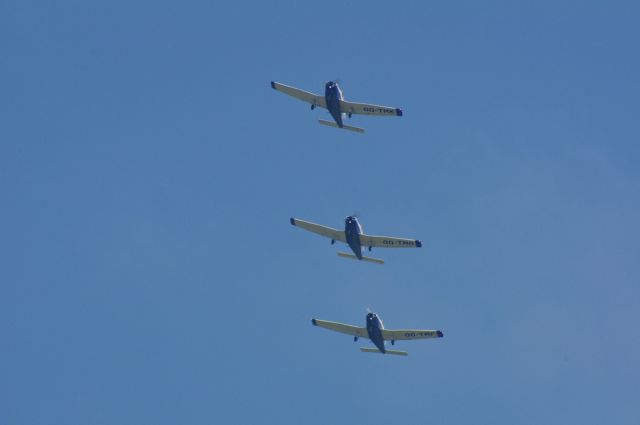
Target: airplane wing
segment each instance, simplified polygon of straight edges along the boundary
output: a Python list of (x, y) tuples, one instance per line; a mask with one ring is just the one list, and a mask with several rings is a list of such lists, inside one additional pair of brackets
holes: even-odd
[(360, 237), (361, 244), (366, 247), (374, 247), (397, 248), (407, 248), (422, 247), (421, 241), (417, 240), (401, 238), (390, 237), (384, 236), (375, 236), (363, 234)]
[(368, 338), (368, 334), (365, 327), (360, 327), (334, 322), (315, 319), (312, 319), (312, 325), (322, 327), (330, 330), (354, 336), (365, 338)]
[(438, 330), (413, 330), (409, 329), (405, 330), (390, 330), (382, 329), (382, 335), (384, 340), (405, 340), (422, 339), (439, 338), (443, 337), (443, 333)]
[(341, 112), (352, 114), (378, 115), (395, 116), (402, 116), (403, 112), (400, 108), (396, 108), (392, 107), (376, 105), (372, 104), (358, 103), (341, 100), (340, 102)]
[(324, 96), (320, 96), (297, 88), (272, 81), (271, 83), (271, 87), (276, 90), (303, 101), (311, 104), (314, 106), (318, 106), (326, 108), (326, 102)]
[(342, 231), (329, 227), (298, 219), (290, 218), (290, 221), (292, 225), (296, 226), (328, 238), (346, 243), (346, 239), (344, 231)]

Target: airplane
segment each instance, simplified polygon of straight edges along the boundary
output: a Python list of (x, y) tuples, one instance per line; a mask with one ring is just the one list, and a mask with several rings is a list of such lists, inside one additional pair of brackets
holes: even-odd
[(385, 329), (382, 320), (375, 313), (369, 312), (366, 316), (366, 327), (360, 327), (334, 322), (315, 319), (312, 319), (312, 325), (322, 327), (334, 331), (354, 336), (354, 342), (361, 338), (369, 338), (377, 348), (362, 347), (359, 349), (363, 352), (389, 354), (407, 356), (408, 352), (402, 351), (385, 349), (385, 341), (391, 341), (391, 345), (395, 345), (395, 341), (400, 340), (426, 339), (433, 338), (443, 338), (443, 332), (439, 330), (415, 330), (411, 329), (401, 330), (391, 330)]
[(290, 223), (293, 225), (331, 239), (332, 246), (336, 240), (348, 244), (354, 254), (339, 252), (337, 254), (342, 257), (367, 261), (379, 264), (385, 263), (382, 259), (367, 257), (362, 255), (362, 246), (367, 247), (370, 252), (373, 247), (396, 248), (405, 248), (422, 247), (421, 241), (413, 239), (409, 239), (381, 236), (364, 235), (362, 227), (356, 216), (348, 216), (345, 220), (345, 230), (343, 231), (329, 227), (294, 218), (290, 218)]
[(330, 81), (325, 84), (325, 95), (323, 96), (308, 92), (297, 88), (272, 81), (270, 86), (276, 90), (303, 101), (311, 104), (311, 110), (318, 106), (327, 109), (335, 121), (335, 122), (320, 119), (318, 123), (328, 126), (340, 128), (362, 133), (365, 129), (346, 125), (342, 121), (346, 114), (350, 119), (353, 114), (375, 115), (392, 116), (403, 116), (403, 111), (399, 108), (390, 107), (377, 105), (351, 102), (344, 100), (343, 93), (336, 81)]

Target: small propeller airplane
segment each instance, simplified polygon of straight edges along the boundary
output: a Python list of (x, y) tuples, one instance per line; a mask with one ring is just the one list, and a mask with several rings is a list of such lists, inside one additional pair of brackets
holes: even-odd
[(348, 244), (354, 254), (339, 252), (337, 254), (342, 257), (367, 261), (379, 264), (385, 263), (382, 259), (367, 257), (362, 255), (362, 247), (366, 246), (370, 252), (372, 247), (395, 248), (407, 248), (422, 247), (422, 243), (418, 240), (383, 236), (364, 235), (362, 227), (355, 216), (348, 216), (345, 220), (345, 230), (343, 231), (329, 227), (294, 218), (290, 218), (290, 224), (331, 239), (332, 246), (336, 240)]
[(318, 123), (328, 126), (340, 128), (363, 133), (364, 129), (343, 124), (343, 119), (346, 114), (350, 119), (353, 114), (375, 115), (392, 116), (403, 116), (402, 110), (398, 108), (369, 104), (351, 102), (344, 100), (342, 91), (336, 81), (330, 81), (325, 84), (325, 95), (322, 96), (293, 87), (272, 81), (270, 86), (276, 90), (303, 101), (311, 104), (311, 110), (320, 107), (327, 109), (335, 121), (335, 122), (320, 119)]
[(393, 346), (397, 340), (427, 339), (434, 338), (443, 338), (443, 332), (439, 330), (414, 330), (410, 329), (400, 330), (389, 330), (385, 329), (381, 319), (375, 313), (369, 312), (366, 316), (366, 327), (360, 327), (334, 322), (315, 319), (312, 319), (312, 325), (322, 327), (334, 331), (350, 335), (354, 337), (354, 342), (361, 338), (369, 338), (377, 348), (362, 347), (359, 349), (363, 352), (399, 355), (406, 356), (409, 354), (404, 351), (390, 350), (385, 348), (385, 341), (390, 341)]

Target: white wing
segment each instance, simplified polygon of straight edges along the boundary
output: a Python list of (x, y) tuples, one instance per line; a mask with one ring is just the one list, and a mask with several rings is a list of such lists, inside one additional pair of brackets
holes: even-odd
[(360, 237), (361, 244), (366, 247), (374, 247), (397, 248), (407, 248), (422, 247), (422, 243), (418, 240), (401, 238), (382, 236), (375, 236), (362, 234)]
[(365, 338), (368, 338), (368, 334), (366, 328), (343, 324), (342, 323), (320, 320), (316, 319), (312, 319), (312, 325), (322, 327), (330, 330), (354, 336)]
[(328, 238), (346, 243), (346, 239), (344, 231), (341, 231), (333, 228), (294, 218), (289, 218), (292, 225), (296, 226)]
[(414, 330), (410, 329), (402, 330), (390, 330), (382, 329), (382, 335), (384, 340), (405, 340), (422, 339), (439, 338), (443, 337), (443, 333), (438, 330)]
[(376, 105), (372, 104), (358, 103), (341, 100), (340, 102), (341, 112), (352, 114), (378, 115), (389, 116), (402, 116), (403, 112), (400, 108), (396, 108), (392, 107)]
[(271, 87), (276, 90), (303, 101), (311, 104), (315, 106), (326, 108), (326, 102), (324, 96), (320, 96), (297, 88), (272, 81), (271, 83)]

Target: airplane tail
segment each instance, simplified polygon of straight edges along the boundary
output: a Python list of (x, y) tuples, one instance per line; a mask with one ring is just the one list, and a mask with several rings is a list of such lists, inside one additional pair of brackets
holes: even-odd
[[(361, 260), (366, 261), (378, 264), (384, 264), (384, 260), (376, 258), (369, 257), (363, 256)], [(356, 259), (357, 260), (358, 259), (355, 255), (347, 253), (342, 252), (338, 252), (337, 255), (344, 258)]]
[[(385, 354), (390, 354), (394, 355), (407, 356), (409, 352), (394, 350), (385, 350)], [(381, 351), (376, 348), (362, 347), (361, 346), (360, 351), (370, 353), (382, 353)]]
[(336, 122), (319, 119), (318, 121), (319, 123), (327, 126), (349, 130), (361, 133), (365, 132), (363, 128), (362, 128), (346, 125), (342, 125), (344, 126), (340, 127), (335, 123)]

